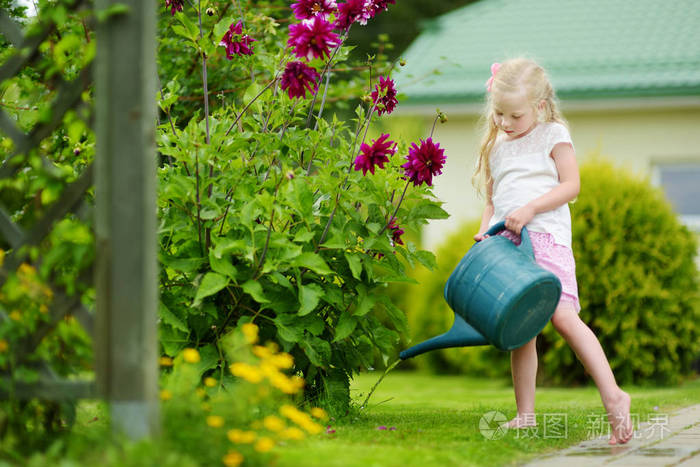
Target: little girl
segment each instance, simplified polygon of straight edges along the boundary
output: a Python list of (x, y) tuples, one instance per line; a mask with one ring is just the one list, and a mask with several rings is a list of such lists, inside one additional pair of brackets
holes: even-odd
[[(556, 275), (562, 283), (562, 295), (552, 318), (552, 324), (572, 348), (598, 387), (611, 427), (610, 445), (626, 443), (631, 437), (633, 430), (630, 420), (630, 396), (618, 386), (600, 343), (591, 330), (577, 315), (580, 310), (575, 273), (575, 264), (571, 246), (571, 221), (568, 203), (578, 195), (580, 186), (578, 167), (572, 142), (565, 122), (559, 111), (554, 92), (545, 71), (532, 60), (520, 58), (492, 65), (492, 75), (487, 84), (488, 94), (486, 115), (487, 125), (474, 176), (476, 188), (485, 188), (486, 202), (479, 231), (473, 238), (480, 242), (491, 225), (504, 220), (507, 230), (502, 234), (517, 243), (522, 228), (526, 225), (531, 238), (536, 262)], [(535, 425), (534, 403), (537, 357), (535, 338), (511, 353), (512, 374), (518, 415), (506, 425), (517, 428)]]

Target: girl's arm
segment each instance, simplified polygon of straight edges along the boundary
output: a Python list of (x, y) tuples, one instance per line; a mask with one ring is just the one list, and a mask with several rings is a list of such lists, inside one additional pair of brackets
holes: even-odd
[(574, 150), (569, 143), (560, 143), (554, 146), (551, 156), (554, 160), (559, 176), (560, 184), (545, 194), (533, 200), (526, 205), (514, 211), (506, 217), (505, 222), (506, 228), (520, 235), (521, 228), (529, 223), (536, 214), (555, 209), (574, 199), (579, 194), (580, 188), (579, 172)]
[(485, 237), (483, 233), (488, 229), (488, 225), (494, 213), (494, 207), (492, 201), (492, 189), (493, 183), (490, 181), (486, 188), (487, 201), (483, 211), (482, 216), (481, 222), (478, 233), (474, 236), (474, 240), (478, 242), (484, 239)]

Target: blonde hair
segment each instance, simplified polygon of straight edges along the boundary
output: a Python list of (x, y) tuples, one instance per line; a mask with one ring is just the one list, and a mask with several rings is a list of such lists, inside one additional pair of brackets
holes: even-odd
[[(533, 60), (525, 58), (515, 58), (503, 62), (493, 77), (491, 85), (491, 91), (487, 93), (487, 98), (485, 110), (482, 116), (483, 135), (480, 146), (479, 154), (472, 181), (480, 194), (489, 186), (492, 181), (489, 163), (490, 155), (498, 135), (498, 129), (494, 121), (493, 108), (493, 96), (502, 93), (512, 93), (524, 88), (528, 98), (534, 107), (540, 102), (544, 102), (544, 108), (539, 117), (539, 121), (550, 122), (557, 122), (569, 126), (559, 110), (558, 101), (546, 71)], [(491, 197), (491, 192), (485, 193), (488, 201)]]

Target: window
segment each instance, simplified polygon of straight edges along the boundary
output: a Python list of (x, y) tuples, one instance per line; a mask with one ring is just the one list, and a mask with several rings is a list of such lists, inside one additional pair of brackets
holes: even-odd
[(654, 184), (662, 188), (683, 223), (696, 232), (700, 232), (700, 162), (689, 162), (687, 163), (659, 163), (654, 165), (652, 172), (652, 180)]

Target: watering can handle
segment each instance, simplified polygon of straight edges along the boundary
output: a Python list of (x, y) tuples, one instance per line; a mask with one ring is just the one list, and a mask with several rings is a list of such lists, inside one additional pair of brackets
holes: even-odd
[[(523, 227), (521, 231), (521, 244), (517, 247), (521, 249), (534, 260), (534, 253), (532, 247), (531, 241), (526, 227)], [(505, 225), (505, 221), (500, 221), (492, 226), (485, 234), (491, 236), (495, 235), (506, 229)]]

